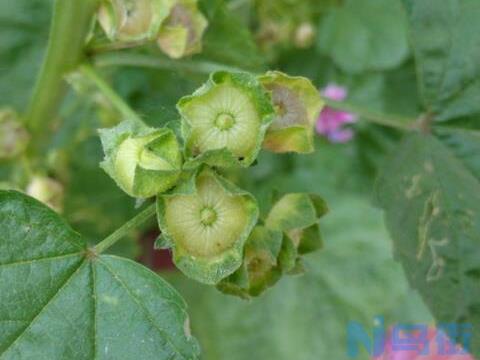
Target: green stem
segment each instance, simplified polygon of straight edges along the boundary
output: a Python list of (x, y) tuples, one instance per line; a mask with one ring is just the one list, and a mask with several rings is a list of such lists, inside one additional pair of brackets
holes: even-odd
[(90, 30), (97, 6), (97, 0), (56, 0), (53, 12), (53, 18), (50, 30), (49, 41), (45, 59), (38, 77), (30, 103), (25, 115), (25, 122), (30, 131), (34, 135), (31, 147), (38, 148), (42, 141), (47, 139), (51, 128), (50, 123), (54, 121), (60, 104), (63, 98), (66, 88), (64, 77), (67, 73), (75, 69), (83, 59), (83, 52), (87, 35)]
[(120, 113), (125, 119), (129, 119), (143, 124), (143, 121), (140, 117), (113, 89), (106, 81), (104, 81), (92, 67), (88, 65), (82, 65), (80, 68), (80, 72), (97, 87), (97, 88), (108, 100)]
[(353, 113), (359, 116), (365, 120), (379, 125), (396, 128), (402, 130), (411, 130), (415, 128), (416, 123), (416, 119), (404, 117), (396, 115), (387, 114), (379, 113), (366, 109), (354, 105), (347, 102), (343, 102), (331, 100), (327, 98), (323, 98), (324, 103), (331, 108), (342, 111)]
[(223, 71), (238, 72), (246, 71), (235, 67), (207, 61), (179, 60), (173, 60), (163, 57), (153, 56), (146, 54), (140, 54), (128, 52), (113, 52), (111, 53), (97, 54), (94, 58), (95, 65), (100, 67), (109, 66), (124, 66), (143, 67), (168, 70), (172, 70), (172, 69), (194, 73), (209, 74), (212, 72), (223, 70)]
[(156, 204), (151, 204), (141, 212), (118, 229), (110, 235), (95, 246), (93, 250), (97, 255), (105, 251), (113, 245), (119, 240), (125, 236), (133, 229), (137, 227), (148, 220), (155, 214), (156, 210)]

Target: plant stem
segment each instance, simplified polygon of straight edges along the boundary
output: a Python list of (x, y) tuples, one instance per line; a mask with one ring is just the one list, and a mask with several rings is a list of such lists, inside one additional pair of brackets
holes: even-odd
[(211, 74), (209, 73), (222, 70), (224, 71), (239, 72), (246, 71), (239, 68), (213, 62), (205, 61), (183, 60), (173, 60), (163, 57), (153, 56), (146, 54), (140, 54), (128, 52), (113, 52), (111, 53), (99, 54), (94, 57), (94, 62), (96, 66), (104, 67), (105, 66), (136, 66), (160, 69), (169, 70), (175, 69), (185, 71), (192, 73)]
[(128, 234), (131, 230), (140, 225), (149, 219), (155, 214), (156, 210), (156, 204), (151, 204), (141, 212), (118, 229), (106, 238), (96, 245), (93, 249), (96, 254), (100, 254), (109, 248), (113, 245), (119, 240)]
[(409, 118), (396, 115), (387, 114), (379, 113), (366, 109), (357, 106), (346, 102), (335, 101), (327, 98), (322, 98), (326, 105), (332, 108), (337, 110), (344, 111), (356, 114), (367, 121), (380, 125), (390, 127), (396, 128), (402, 130), (411, 130), (415, 128), (416, 124), (416, 119)]
[(38, 148), (47, 137), (51, 128), (48, 124), (54, 121), (60, 104), (63, 98), (66, 88), (64, 77), (67, 73), (75, 69), (82, 60), (84, 47), (87, 35), (91, 28), (92, 20), (97, 7), (97, 0), (56, 0), (53, 12), (53, 18), (50, 30), (49, 41), (45, 59), (38, 77), (30, 103), (25, 115), (25, 122), (33, 137), (31, 144), (32, 148)]
[(80, 72), (94, 84), (97, 88), (126, 119), (130, 119), (143, 124), (143, 121), (137, 113), (118, 95), (106, 81), (104, 81), (92, 67), (88, 65), (82, 65), (80, 68)]

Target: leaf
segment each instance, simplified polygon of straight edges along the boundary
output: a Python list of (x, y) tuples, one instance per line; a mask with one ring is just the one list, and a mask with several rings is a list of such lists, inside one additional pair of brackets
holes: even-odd
[(319, 34), (317, 45), (320, 51), (332, 57), (334, 61), (342, 70), (352, 73), (373, 70), (385, 70), (399, 66), (409, 56), (409, 50), (407, 38), (407, 23), (399, 1), (395, 0), (380, 1), (376, 0), (347, 0), (343, 7), (332, 9), (320, 25)]
[[(387, 225), (394, 241), (396, 257), (402, 264), (411, 285), (418, 290), (439, 323), (463, 323), (478, 324), (480, 320), (480, 287), (479, 283), (480, 263), (480, 182), (472, 170), (468, 161), (461, 158), (461, 151), (451, 150), (431, 135), (414, 134), (407, 137), (389, 160), (378, 182), (377, 195), (380, 205), (385, 209)], [(480, 331), (474, 328), (471, 350), (475, 356), (480, 354)]]
[(97, 256), (87, 249), (85, 241), (52, 211), (35, 200), (19, 193), (0, 191), (0, 275), (2, 279), (0, 286), (0, 359), (22, 358), (55, 359), (130, 359), (134, 358), (151, 359), (195, 359), (199, 350), (195, 341), (188, 333), (188, 318), (185, 312), (186, 305), (178, 294), (166, 283), (156, 275), (145, 268), (129, 260), (107, 255)]
[[(369, 206), (366, 200), (343, 191), (343, 196), (338, 193), (330, 203), (334, 215), (326, 217), (322, 225), (328, 241), (324, 250), (305, 257), (306, 274), (300, 277), (286, 277), (255, 301), (247, 302), (223, 295), (210, 287), (202, 286), (179, 276), (168, 278), (187, 300), (192, 318), (193, 332), (201, 344), (204, 358), (210, 360), (238, 360), (263, 359), (289, 360), (348, 359), (346, 352), (346, 329), (349, 321), (357, 321), (364, 324), (366, 331), (372, 329), (373, 316), (384, 315), (386, 327), (397, 322), (429, 322), (430, 318), (417, 294), (410, 290), (400, 267), (392, 258), (390, 244), (381, 220), (380, 212)], [(364, 352), (357, 359), (362, 360), (371, 358)]]
[(480, 112), (480, 79), (478, 75), (480, 70), (480, 48), (477, 35), (480, 30), (478, 19), (480, 15), (480, 3), (476, 0), (446, 0), (440, 4), (435, 0), (404, 0), (409, 15), (411, 36), (417, 65), (420, 87), (424, 105), (427, 110), (436, 114), (437, 120), (445, 120), (456, 117)]

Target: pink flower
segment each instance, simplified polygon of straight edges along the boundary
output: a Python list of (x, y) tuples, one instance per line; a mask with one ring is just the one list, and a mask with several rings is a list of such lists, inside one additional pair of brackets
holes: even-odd
[[(384, 353), (378, 356), (373, 358), (373, 360), (475, 360), (472, 356), (463, 351), (461, 347), (449, 340), (443, 332), (430, 326), (427, 333), (418, 335), (417, 341), (408, 341), (412, 334), (408, 335), (398, 332), (396, 336), (391, 330), (386, 341)], [(424, 336), (425, 341), (420, 341), (421, 336)], [(405, 344), (411, 344), (406, 347)]]
[[(319, 134), (328, 138), (331, 142), (338, 143), (344, 143), (350, 141), (353, 137), (354, 134), (352, 129), (347, 128), (343, 125), (356, 122), (358, 117), (354, 114), (348, 112), (336, 110), (326, 106), (322, 111), (316, 123), (316, 129)], [(345, 100), (348, 94), (347, 89), (332, 83), (327, 85), (322, 91), (323, 96), (332, 100), (339, 101)]]

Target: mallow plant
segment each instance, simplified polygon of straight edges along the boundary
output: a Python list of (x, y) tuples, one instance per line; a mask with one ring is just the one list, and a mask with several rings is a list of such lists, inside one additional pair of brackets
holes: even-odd
[[(194, 91), (176, 98), (176, 113), (164, 126), (152, 126), (125, 101), (99, 70), (95, 55), (132, 48), (153, 47), (164, 54), (160, 63), (192, 69), (197, 63), (180, 59), (202, 53), (209, 23), (205, 3), (192, 0), (55, 0), (48, 47), (29, 106), (20, 114), (8, 106), (0, 110), (0, 159), (14, 162), (10, 181), (0, 185), (0, 219), (0, 359), (198, 359), (202, 350), (191, 332), (187, 304), (162, 276), (127, 258), (105, 253), (133, 230), (155, 218), (160, 233), (153, 247), (170, 251), (175, 266), (189, 278), (246, 301), (254, 301), (284, 277), (305, 273), (304, 256), (322, 248), (321, 219), (330, 211), (321, 194), (303, 192), (277, 193), (268, 206), (240, 186), (238, 179), (258, 163), (260, 153), (304, 155), (314, 152), (316, 132), (339, 144), (354, 137), (349, 125), (366, 121), (404, 133), (404, 140), (397, 145), (381, 171), (375, 189), (376, 204), (383, 208), (396, 253), (412, 286), (418, 289), (437, 321), (480, 323), (479, 249), (480, 229), (479, 137), (477, 124), (479, 84), (478, 45), (473, 28), (480, 11), (476, 0), (451, 0), (444, 7), (431, 0), (403, 1), (411, 28), (422, 106), (416, 118), (405, 118), (359, 108), (345, 101), (346, 90), (332, 84), (320, 92), (309, 79), (275, 70), (248, 71), (206, 61), (197, 66), (209, 77)], [(63, 121), (58, 115), (68, 87), (99, 108), (108, 108), (109, 118), (98, 132), (105, 158), (98, 165), (118, 188), (136, 202), (135, 216), (102, 240), (94, 242), (73, 230), (61, 216), (64, 196), (61, 179), (53, 179), (45, 169), (64, 166), (61, 156), (44, 157), (54, 123)], [(298, 48), (310, 47), (314, 37), (312, 19), (297, 15), (284, 18), (285, 35), (272, 24), (267, 5), (259, 1), (259, 36), (273, 29), (279, 44), (293, 37)], [(333, 27), (356, 6), (348, 1), (344, 8), (332, 13), (323, 25)], [(333, 56), (346, 70), (359, 67), (342, 57), (342, 36)], [(336, 43), (329, 38), (340, 31), (323, 31), (321, 49)], [(476, 356), (480, 350), (480, 336), (473, 332), (470, 350)], [(389, 58), (373, 63), (378, 69), (390, 62)], [(470, 21), (454, 22), (447, 19), (463, 17)], [(263, 43), (269, 52), (272, 44)]]

